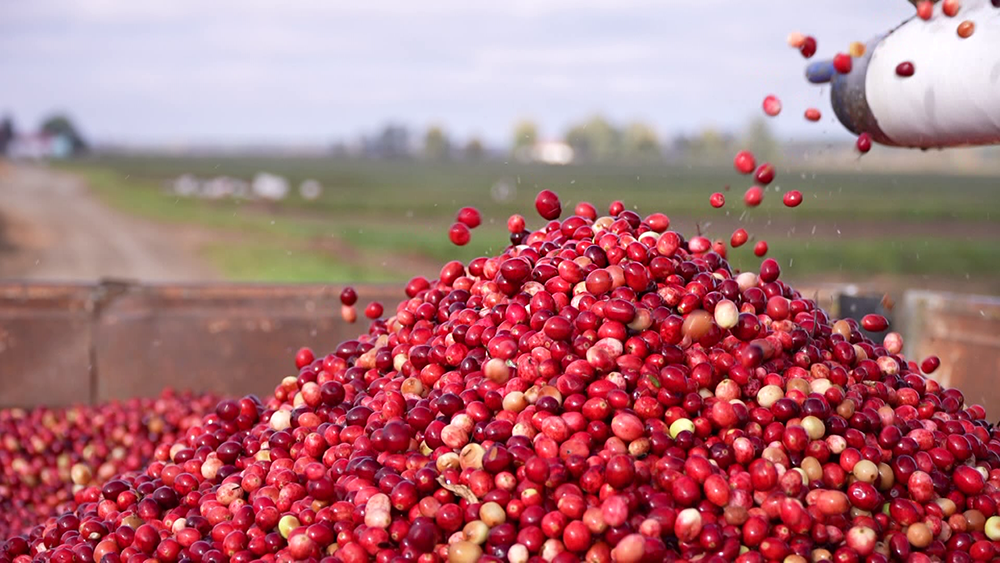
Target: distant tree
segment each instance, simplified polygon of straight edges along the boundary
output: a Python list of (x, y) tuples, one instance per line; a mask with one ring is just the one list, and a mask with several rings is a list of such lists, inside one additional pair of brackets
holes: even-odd
[(392, 159), (410, 156), (410, 132), (404, 125), (389, 123), (374, 137), (364, 139), (364, 152), (366, 156)]
[(55, 114), (43, 120), (40, 129), (42, 133), (55, 136), (58, 135), (65, 136), (70, 143), (73, 154), (80, 154), (88, 151), (88, 144), (74, 124), (68, 116), (61, 114)]
[(621, 156), (622, 150), (622, 136), (620, 131), (604, 118), (600, 116), (596, 116), (583, 123), (570, 128), (566, 135), (566, 141), (574, 150), (577, 155), (585, 159), (602, 160), (608, 160)]
[(0, 155), (5, 155), (9, 145), (13, 140), (16, 135), (16, 131), (13, 119), (9, 116), (5, 116), (1, 122), (0, 120)]
[(671, 145), (672, 150), (685, 155), (689, 153), (692, 146), (693, 140), (692, 138), (684, 134), (678, 134), (671, 139), (670, 147)]
[(781, 149), (780, 144), (774, 136), (769, 125), (765, 119), (759, 117), (752, 120), (747, 127), (742, 140), (742, 144), (756, 155), (758, 162), (768, 160), (772, 161), (781, 157)]
[(684, 146), (689, 156), (693, 158), (704, 162), (713, 163), (724, 157), (730, 149), (731, 139), (726, 135), (712, 128), (703, 129), (697, 136), (686, 139)]
[(516, 150), (522, 148), (534, 146), (538, 139), (538, 129), (536, 124), (530, 120), (525, 119), (518, 122), (514, 127), (513, 140), (513, 149)]
[(342, 141), (336, 141), (330, 145), (329, 149), (329, 153), (334, 156), (342, 157), (348, 154), (348, 146)]
[(466, 159), (474, 161), (482, 159), (484, 155), (484, 148), (480, 139), (474, 137), (468, 141), (464, 149), (464, 154)]
[(440, 126), (432, 126), (427, 131), (424, 140), (424, 153), (425, 157), (431, 160), (443, 160), (448, 158), (450, 154), (450, 142), (446, 134)]
[(625, 156), (630, 159), (646, 160), (658, 158), (662, 156), (658, 137), (654, 129), (650, 126), (644, 123), (638, 122), (634, 122), (627, 127), (623, 134), (623, 151)]

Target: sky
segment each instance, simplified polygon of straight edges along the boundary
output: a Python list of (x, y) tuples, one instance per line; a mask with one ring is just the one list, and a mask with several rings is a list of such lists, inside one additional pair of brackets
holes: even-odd
[[(807, 84), (803, 77), (806, 61), (784, 42), (790, 31), (809, 33), (819, 39), (819, 56), (827, 57), (895, 26), (913, 13), (907, 0), (505, 0), (501, 3), (471, 0), (395, 0), (270, 2), (254, 0), (87, 0), (0, 1), (0, 113), (12, 113), (21, 129), (33, 128), (45, 114), (58, 110), (70, 113), (88, 137), (99, 142), (150, 144), (199, 143), (326, 143), (354, 138), (391, 120), (419, 128), (439, 123), (457, 140), (476, 136), (493, 145), (509, 144), (514, 121), (526, 117), (538, 122), (543, 138), (559, 138), (568, 126), (599, 112), (622, 124), (638, 119), (650, 124), (664, 137), (711, 128), (735, 132), (760, 113), (761, 100), (771, 92), (784, 100), (784, 113), (770, 122), (779, 137), (849, 139), (830, 112), (828, 92)], [(818, 124), (806, 123), (801, 114), (810, 105), (822, 109), (825, 118)]]

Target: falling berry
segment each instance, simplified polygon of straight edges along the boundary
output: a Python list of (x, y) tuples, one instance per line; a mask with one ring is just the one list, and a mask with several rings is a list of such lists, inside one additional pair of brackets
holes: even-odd
[(350, 287), (345, 287), (342, 291), (340, 296), (340, 300), (343, 305), (350, 306), (355, 304), (358, 297), (356, 292), (354, 288)]
[(723, 194), (717, 192), (710, 195), (710, 205), (715, 208), (722, 208), (725, 204), (725, 198)]
[(799, 48), (800, 52), (804, 58), (808, 59), (812, 57), (816, 53), (817, 45), (816, 39), (808, 35), (803, 41), (802, 45)]
[(459, 211), (455, 220), (464, 224), (471, 229), (478, 227), (481, 223), (481, 217), (480, 213), (476, 208), (470, 207), (462, 207)]
[(766, 255), (768, 251), (768, 245), (766, 241), (762, 240), (756, 243), (753, 250), (754, 254), (759, 257), (762, 257)]
[(776, 116), (781, 112), (782, 106), (780, 99), (773, 95), (767, 95), (763, 102), (763, 107), (764, 111), (767, 115), (772, 117)]
[(759, 186), (753, 186), (745, 192), (744, 199), (745, 204), (749, 207), (755, 207), (759, 206), (763, 199), (763, 189)]
[(755, 181), (760, 184), (765, 186), (771, 183), (774, 179), (776, 174), (774, 166), (770, 163), (762, 163), (757, 169), (755, 173)]
[(463, 223), (454, 223), (449, 230), (449, 237), (452, 243), (458, 246), (465, 246), (470, 240), (471, 236), (469, 228)]
[(917, 3), (917, 13), (920, 18), (926, 21), (931, 19), (933, 15), (933, 2), (930, 0), (922, 0)]
[(342, 305), (341, 310), (341, 316), (344, 321), (348, 323), (354, 323), (357, 318), (357, 312), (355, 307), (347, 305)]
[(889, 321), (883, 315), (877, 314), (867, 314), (862, 318), (860, 323), (863, 329), (870, 332), (883, 332), (889, 328)]
[(863, 133), (857, 138), (856, 145), (857, 150), (863, 154), (867, 153), (871, 150), (872, 144), (872, 139), (870, 134), (866, 133)]
[(734, 158), (734, 166), (736, 170), (742, 174), (749, 174), (753, 172), (756, 167), (756, 163), (753, 154), (749, 151), (739, 151)]
[(898, 64), (896, 68), (896, 74), (901, 77), (909, 77), (913, 75), (915, 71), (914, 63), (907, 61)]
[(959, 0), (943, 0), (942, 5), (942, 11), (945, 15), (949, 17), (953, 17), (957, 15), (960, 9), (961, 5)]
[(930, 374), (934, 372), (940, 365), (940, 359), (936, 356), (929, 356), (922, 361), (920, 365), (921, 371), (926, 374)]
[(821, 111), (815, 108), (810, 108), (805, 111), (804, 115), (807, 120), (814, 122), (821, 120)]
[(748, 238), (748, 234), (746, 230), (742, 228), (738, 228), (738, 229), (734, 231), (732, 235), (731, 234), (730, 244), (733, 248), (737, 248), (741, 246), (747, 242)]
[(975, 28), (975, 23), (970, 20), (963, 21), (958, 27), (957, 32), (958, 36), (964, 39), (969, 37), (974, 34)]
[(543, 190), (538, 193), (535, 202), (535, 207), (540, 216), (547, 220), (555, 220), (561, 215), (561, 204), (557, 194), (549, 190)]
[(851, 72), (852, 66), (852, 60), (850, 55), (843, 53), (839, 53), (833, 57), (833, 65), (839, 74), (847, 74)]
[(853, 41), (849, 46), (849, 54), (855, 58), (859, 58), (863, 56), (866, 52), (866, 48), (865, 44), (857, 41)]
[(380, 317), (383, 313), (383, 307), (381, 303), (377, 301), (369, 303), (365, 310), (365, 315), (370, 319), (376, 319)]
[(800, 191), (796, 190), (791, 190), (793, 191), (786, 192), (783, 197), (783, 202), (785, 206), (792, 208), (799, 206), (802, 202), (803, 197)]
[(804, 43), (806, 39), (805, 35), (799, 32), (791, 32), (786, 41), (789, 46), (796, 49), (800, 49)]

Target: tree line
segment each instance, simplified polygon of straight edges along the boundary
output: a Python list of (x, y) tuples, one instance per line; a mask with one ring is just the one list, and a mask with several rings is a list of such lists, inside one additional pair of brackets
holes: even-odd
[[(574, 160), (598, 162), (622, 161), (627, 162), (653, 161), (673, 157), (683, 157), (689, 162), (716, 163), (738, 148), (747, 148), (764, 159), (775, 160), (780, 154), (780, 144), (774, 137), (763, 117), (752, 120), (741, 133), (735, 134), (707, 128), (695, 134), (677, 135), (663, 140), (652, 125), (639, 120), (620, 125), (600, 115), (594, 115), (567, 128), (561, 137), (548, 139), (568, 144), (573, 150)], [(360, 154), (368, 157), (393, 159), (419, 157), (427, 160), (438, 161), (457, 159), (475, 161), (491, 157), (504, 158), (525, 153), (541, 141), (538, 124), (530, 119), (522, 119), (513, 125), (509, 146), (488, 148), (480, 138), (472, 137), (461, 143), (454, 140), (442, 125), (431, 125), (421, 134), (416, 134), (403, 124), (389, 123), (376, 132), (361, 139)], [(62, 113), (43, 119), (37, 131), (44, 135), (64, 137), (70, 144), (73, 155), (88, 151), (89, 145), (71, 119)], [(0, 155), (6, 154), (19, 135), (12, 117), (0, 118)], [(354, 153), (341, 146), (334, 150)]]
[[(697, 162), (701, 160), (712, 163), (731, 152), (737, 147), (748, 148), (764, 158), (773, 159), (780, 154), (780, 145), (771, 132), (767, 123), (761, 118), (753, 120), (738, 134), (728, 133), (709, 128), (692, 135), (676, 135), (666, 140), (661, 138), (654, 127), (639, 120), (621, 126), (598, 114), (568, 127), (561, 137), (549, 140), (567, 143), (573, 150), (574, 159), (580, 161), (608, 162), (613, 161), (635, 162), (660, 160), (673, 155), (682, 156)], [(416, 135), (403, 125), (390, 123), (377, 133), (362, 140), (362, 153), (372, 157), (395, 158), (416, 156), (435, 161), (456, 159), (479, 160), (491, 156), (500, 157), (521, 154), (542, 140), (537, 123), (529, 119), (522, 119), (513, 125), (509, 146), (488, 150), (481, 139), (473, 137), (462, 143), (455, 142), (442, 125), (431, 125), (420, 135)]]

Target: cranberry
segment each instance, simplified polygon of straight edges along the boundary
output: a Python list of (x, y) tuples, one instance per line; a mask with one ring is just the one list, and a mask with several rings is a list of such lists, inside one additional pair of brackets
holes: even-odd
[(790, 190), (783, 195), (783, 202), (785, 206), (793, 208), (799, 206), (802, 202), (803, 197), (801, 192), (797, 190)]
[(734, 159), (734, 166), (737, 171), (742, 174), (751, 174), (756, 167), (755, 159), (752, 153), (744, 150), (737, 153)]
[(535, 202), (535, 207), (540, 216), (547, 220), (553, 220), (558, 218), (561, 213), (561, 204), (557, 195), (553, 192), (549, 190), (541, 190), (537, 196)]
[(479, 211), (473, 207), (463, 207), (457, 212), (456, 221), (465, 225), (470, 229), (473, 229), (477, 227), (481, 224), (481, 216)]
[(852, 59), (850, 55), (845, 53), (837, 53), (834, 57), (832, 61), (833, 66), (838, 73), (847, 74), (851, 72), (852, 66)]
[(744, 203), (749, 207), (758, 207), (762, 201), (764, 196), (763, 189), (759, 186), (753, 186), (747, 190), (744, 195)]
[(870, 134), (866, 133), (861, 133), (856, 141), (856, 147), (859, 152), (863, 154), (869, 152), (872, 147), (872, 138)]
[[(551, 222), (530, 233), (517, 215), (507, 222), (517, 244), (467, 263), (447, 262), (436, 279), (413, 278), (389, 316), (319, 359), (305, 348), (294, 355), (299, 372), (281, 381), (271, 397), (218, 401), (188, 395), (71, 410), (0, 411), (0, 503), (0, 528), (12, 517), (25, 525), (0, 548), (0, 561), (28, 559), (126, 561), (324, 560), (359, 561), (640, 561), (891, 560), (989, 561), (998, 556), (992, 539), (1000, 538), (996, 485), (1000, 477), (1000, 438), (980, 406), (967, 406), (964, 394), (923, 376), (941, 363), (935, 356), (917, 364), (902, 357), (902, 338), (894, 332), (873, 343), (866, 334), (889, 330), (884, 316), (837, 320), (783, 281), (778, 260), (762, 259), (757, 269), (737, 271), (725, 259), (725, 245), (700, 234), (685, 239), (662, 213), (642, 216), (615, 201), (604, 218), (591, 205), (577, 204), (575, 216), (559, 221), (559, 199), (542, 192), (539, 212)], [(456, 223), (467, 231), (482, 219), (463, 208)], [(761, 186), (773, 180), (773, 167), (764, 163), (754, 176)], [(29, 521), (27, 506), (40, 507), (45, 524)], [(730, 240), (734, 248), (748, 242), (747, 232), (739, 229)], [(353, 308), (358, 296), (348, 294), (342, 306)], [(766, 255), (766, 242), (758, 241), (754, 254)]]
[(471, 236), (468, 226), (463, 223), (454, 223), (449, 230), (449, 239), (455, 246), (464, 246), (469, 243)]

